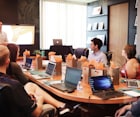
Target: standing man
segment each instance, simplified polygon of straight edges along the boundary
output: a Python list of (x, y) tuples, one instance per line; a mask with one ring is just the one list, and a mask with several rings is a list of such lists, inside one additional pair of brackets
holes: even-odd
[(3, 24), (0, 20), (0, 44), (4, 44), (8, 42), (7, 35), (6, 33), (2, 31), (2, 24)]
[(101, 48), (103, 44), (101, 40), (97, 38), (93, 38), (91, 41), (91, 43), (90, 47), (93, 52), (90, 54), (89, 53), (88, 60), (96, 60), (97, 62), (101, 62), (106, 65), (107, 65), (107, 59), (106, 55), (99, 49)]

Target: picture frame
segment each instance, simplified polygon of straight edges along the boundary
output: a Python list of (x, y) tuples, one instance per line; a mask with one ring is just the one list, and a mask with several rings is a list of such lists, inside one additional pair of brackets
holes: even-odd
[(92, 24), (88, 24), (87, 26), (87, 30), (90, 31), (92, 30)]
[(99, 22), (98, 25), (98, 30), (103, 30), (104, 28), (104, 22)]
[(93, 24), (93, 29), (91, 30), (97, 30), (98, 28), (98, 23), (96, 22), (94, 23)]
[(99, 7), (94, 7), (93, 10), (92, 15), (95, 16), (93, 15), (97, 15), (101, 14), (101, 6), (97, 6)]
[(138, 8), (138, 0), (136, 0), (135, 7), (136, 8)]

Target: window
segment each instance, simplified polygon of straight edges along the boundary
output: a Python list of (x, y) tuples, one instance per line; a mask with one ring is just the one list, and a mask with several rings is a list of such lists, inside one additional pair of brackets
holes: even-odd
[(64, 45), (71, 45), (75, 48), (80, 47), (86, 47), (86, 13), (87, 11), (86, 4), (81, 4), (66, 2), (63, 1), (65, 0), (40, 0), (40, 45), (41, 49), (49, 49), (51, 44), (52, 46), (53, 44), (53, 39), (62, 39)]

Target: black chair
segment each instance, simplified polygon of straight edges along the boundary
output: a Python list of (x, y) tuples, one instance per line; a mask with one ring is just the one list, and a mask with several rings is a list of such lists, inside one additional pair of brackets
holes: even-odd
[(88, 57), (89, 53), (89, 49), (87, 48), (78, 48), (74, 50), (74, 53), (77, 59), (78, 57), (78, 60), (81, 56), (85, 56)]
[(19, 117), (20, 116), (15, 107), (14, 97), (13, 96), (13, 92), (10, 85), (5, 83), (0, 83), (0, 116), (3, 117)]
[(140, 64), (140, 55), (139, 56), (138, 54), (137, 59)]
[(110, 62), (112, 58), (112, 52), (110, 51), (106, 52), (105, 52), (107, 59), (107, 65), (110, 65)]
[[(0, 83), (0, 116), (3, 117), (23, 117), (23, 116), (18, 110), (18, 109), (15, 104), (15, 100), (14, 96), (13, 91), (10, 85), (5, 83)], [(56, 109), (52, 106), (47, 106), (47, 108), (43, 108), (43, 110), (40, 116), (41, 117), (54, 117), (56, 116), (55, 112), (56, 114)]]

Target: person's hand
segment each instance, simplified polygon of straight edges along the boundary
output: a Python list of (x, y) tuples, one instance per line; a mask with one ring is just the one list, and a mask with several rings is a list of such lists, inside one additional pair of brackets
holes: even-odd
[(39, 95), (37, 95), (35, 96), (37, 103), (41, 103), (40, 104), (42, 103), (43, 105), (44, 100), (43, 96)]
[(126, 111), (131, 109), (131, 105), (127, 105), (123, 107), (116, 111), (115, 116), (115, 117), (119, 117), (126, 112)]
[(36, 101), (36, 96), (35, 98), (34, 94), (30, 93), (29, 96), (32, 98), (30, 99)]

